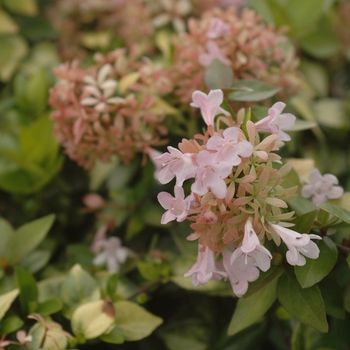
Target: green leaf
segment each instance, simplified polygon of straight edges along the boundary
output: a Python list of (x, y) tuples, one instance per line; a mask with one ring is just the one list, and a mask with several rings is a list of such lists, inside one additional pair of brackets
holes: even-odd
[(316, 210), (317, 210), (317, 208), (311, 201), (304, 198), (300, 196), (299, 196), (288, 202), (288, 204), (291, 208), (291, 209), (295, 211), (298, 216), (304, 215), (304, 214), (312, 212)]
[(11, 291), (0, 295), (0, 320), (2, 320), (5, 314), (10, 307), (14, 300), (15, 300), (19, 293), (19, 289), (15, 289)]
[(344, 298), (344, 308), (349, 314), (350, 312), (350, 284), (349, 282), (346, 288), (345, 287)]
[(30, 273), (34, 274), (45, 266), (46, 266), (50, 258), (51, 254), (49, 251), (43, 250), (35, 250), (28, 254), (25, 258), (20, 261), (19, 266), (20, 266), (24, 268)]
[(4, 6), (5, 6), (12, 12), (18, 13), (23, 15), (32, 16), (36, 15), (38, 11), (36, 1), (34, 0), (18, 0), (12, 1), (14, 0), (3, 0)]
[(331, 128), (336, 129), (350, 129), (350, 122), (348, 117), (345, 111), (343, 106), (343, 102), (341, 99), (329, 98), (324, 98), (314, 102), (313, 108), (316, 119), (320, 125)]
[(62, 309), (62, 303), (59, 299), (53, 298), (54, 299), (49, 299), (42, 303), (38, 305), (35, 311), (37, 313), (43, 315), (50, 315), (59, 311)]
[(328, 331), (328, 325), (326, 317), (324, 301), (323, 300), (320, 292), (317, 286), (313, 286), (308, 288), (303, 289), (295, 278), (295, 277), (286, 273), (278, 279), (277, 291), (278, 299), (284, 308), (294, 317), (303, 323), (307, 324), (321, 332), (324, 333)]
[[(33, 350), (43, 349), (47, 350), (51, 350), (66, 349), (67, 347), (67, 337), (60, 325), (56, 323), (56, 327), (52, 327), (47, 330), (39, 323), (35, 323), (30, 329), (28, 333), (32, 336), (32, 341), (28, 342), (27, 345), (28, 349)], [(43, 345), (41, 343), (46, 331), (45, 341)]]
[(19, 298), (22, 310), (25, 314), (29, 314), (35, 311), (37, 304), (38, 293), (38, 289), (34, 277), (24, 269), (18, 266), (15, 267), (15, 272), (17, 284), (20, 291)]
[(143, 278), (144, 278), (149, 281), (155, 281), (162, 277), (170, 275), (169, 274), (169, 265), (165, 264), (149, 263), (144, 262), (140, 262), (137, 266), (138, 269)]
[(124, 338), (119, 332), (119, 331), (114, 328), (111, 331), (100, 336), (100, 339), (105, 342), (115, 344), (120, 344), (124, 343)]
[(142, 307), (134, 303), (127, 301), (122, 301), (114, 303), (115, 313), (115, 325), (114, 330), (119, 332), (123, 336), (125, 340), (130, 341), (135, 341), (140, 340), (148, 336), (163, 322), (162, 319), (150, 313)]
[(106, 289), (108, 296), (112, 299), (110, 300), (114, 300), (117, 290), (118, 285), (119, 277), (117, 274), (113, 274), (108, 278), (107, 283)]
[(227, 334), (231, 336), (237, 333), (250, 326), (259, 320), (268, 310), (272, 305), (276, 299), (276, 289), (277, 281), (276, 279), (252, 295), (246, 298), (239, 299), (234, 313), (228, 328)]
[[(1, 46), (0, 55), (0, 80), (5, 82), (9, 80), (12, 76), (21, 61), (25, 56), (27, 54), (28, 48), (26, 41), (22, 37), (18, 36), (0, 36), (0, 48)], [(2, 15), (3, 13), (0, 9), (0, 23), (2, 23)], [(1, 32), (1, 25), (0, 30)]]
[(234, 83), (231, 87), (231, 89), (238, 90), (244, 90), (242, 91), (234, 91), (228, 95), (228, 101), (241, 101), (243, 102), (248, 101), (259, 101), (264, 100), (273, 96), (280, 91), (280, 88), (268, 84), (260, 81), (248, 80), (241, 80)]
[(308, 288), (319, 282), (330, 273), (334, 266), (337, 260), (338, 252), (337, 248), (334, 242), (328, 237), (324, 237), (322, 241), (314, 241), (318, 246), (320, 250), (320, 256), (316, 259), (310, 259), (306, 258), (306, 264), (303, 266), (295, 266), (294, 268), (296, 276), (300, 284), (304, 288)]
[(161, 337), (166, 345), (167, 349), (172, 350), (186, 349), (197, 350), (204, 350), (208, 349), (208, 344), (210, 341), (210, 334), (204, 323), (201, 319), (188, 318), (184, 320), (174, 321), (170, 324), (166, 325), (157, 331), (157, 335)]
[(1, 9), (0, 10), (0, 33), (1, 35), (6, 34), (13, 34), (17, 33), (19, 29), (17, 24), (14, 21), (6, 12)]
[(22, 320), (22, 319), (15, 315), (11, 315), (0, 321), (0, 333), (1, 335), (5, 334), (9, 334), (16, 331), (22, 327), (24, 323)]
[(269, 270), (265, 272), (260, 272), (259, 278), (256, 281), (249, 283), (248, 291), (246, 293), (242, 298), (246, 298), (252, 295), (260, 290), (277, 279), (283, 274), (284, 270), (283, 268), (274, 266), (271, 266)]
[(55, 298), (59, 299), (60, 297), (61, 286), (64, 281), (66, 277), (64, 276), (55, 276), (57, 277), (52, 277), (39, 281), (37, 284), (39, 294), (38, 297), (38, 301), (39, 303), (43, 303), (46, 301), (52, 299), (50, 298)]
[(61, 299), (63, 303), (69, 307), (69, 308), (65, 313), (68, 318), (75, 308), (85, 303), (92, 301), (98, 300), (100, 297), (100, 293), (97, 282), (94, 279), (89, 273), (82, 269), (80, 265), (78, 263), (72, 267), (67, 276), (61, 287)]
[(8, 242), (6, 246), (4, 257), (11, 266), (18, 262), (24, 258), (41, 243), (44, 238), (45, 238), (53, 223), (55, 218), (55, 214), (51, 214), (44, 217), (33, 221), (22, 226), (12, 235)]
[(313, 350), (317, 349), (319, 350), (322, 345), (322, 337), (323, 335), (316, 330), (303, 324), (299, 322), (294, 329), (293, 335), (291, 340), (292, 350)]
[(292, 230), (300, 233), (309, 233), (311, 229), (312, 228), (316, 217), (318, 213), (318, 209), (313, 211), (309, 212), (302, 215), (296, 218), (293, 222), (295, 225)]
[(318, 285), (325, 303), (326, 313), (331, 316), (340, 319), (345, 319), (345, 312), (342, 298), (338, 297), (342, 294), (342, 292), (336, 280), (332, 276), (328, 276), (321, 281)]
[(72, 329), (75, 335), (82, 334), (85, 339), (93, 339), (98, 337), (104, 333), (113, 325), (114, 321), (114, 315), (115, 313), (114, 309), (113, 304), (103, 300), (97, 300), (84, 304), (78, 307), (74, 312), (71, 319)]
[(11, 237), (14, 233), (14, 230), (10, 224), (5, 219), (1, 218), (0, 219), (0, 242), (1, 240), (0, 249), (0, 257), (2, 257), (5, 255), (5, 251), (7, 243)]
[(322, 59), (328, 58), (335, 55), (339, 52), (341, 48), (339, 40), (332, 30), (331, 28), (324, 28), (324, 22), (322, 25), (318, 27), (318, 29), (300, 39), (299, 43), (302, 49), (307, 53), (317, 58)]
[(317, 127), (317, 123), (315, 122), (308, 121), (297, 119), (294, 125), (289, 129), (288, 128), (288, 132), (293, 132), (305, 130), (311, 129), (315, 127)]
[(205, 70), (204, 76), (204, 80), (208, 88), (212, 90), (217, 89), (227, 89), (232, 87), (234, 75), (231, 67), (226, 65), (217, 59), (214, 59), (210, 66)]
[(323, 203), (316, 205), (320, 208), (336, 217), (345, 222), (349, 224), (350, 224), (350, 211), (336, 205), (329, 203)]

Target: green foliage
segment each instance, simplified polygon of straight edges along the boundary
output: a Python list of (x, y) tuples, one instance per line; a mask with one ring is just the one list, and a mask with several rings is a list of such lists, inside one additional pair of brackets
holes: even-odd
[(277, 291), (278, 300), (293, 317), (323, 333), (328, 331), (328, 324), (326, 318), (325, 306), (320, 292), (318, 287), (314, 286), (303, 289), (299, 284), (295, 277), (287, 273), (286, 273), (278, 280)]
[(330, 273), (334, 266), (337, 260), (338, 253), (337, 248), (333, 241), (329, 237), (324, 237), (322, 241), (316, 242), (320, 250), (320, 255), (318, 259), (308, 259), (304, 266), (295, 266), (295, 273), (299, 283), (303, 288), (307, 288), (312, 286), (319, 282)]
[(234, 74), (232, 68), (226, 65), (217, 59), (214, 59), (210, 66), (205, 70), (204, 80), (208, 88), (212, 90), (217, 89), (230, 89), (233, 83)]
[[(248, 80), (241, 80), (232, 84), (231, 88), (226, 90), (228, 94), (229, 92), (228, 99), (230, 101), (259, 101), (264, 100), (273, 96), (281, 89), (260, 81)], [(234, 91), (230, 93), (230, 91)]]
[(230, 323), (228, 329), (228, 336), (234, 335), (239, 332), (250, 326), (259, 320), (269, 309), (277, 298), (276, 292), (277, 280), (274, 280), (268, 284), (258, 291), (251, 295), (245, 298), (238, 300), (237, 306)]

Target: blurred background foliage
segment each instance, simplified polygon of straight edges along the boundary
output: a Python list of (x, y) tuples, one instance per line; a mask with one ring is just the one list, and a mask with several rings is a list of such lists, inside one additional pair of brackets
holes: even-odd
[[(73, 7), (64, 13), (58, 1), (44, 0), (0, 0), (0, 226), (0, 334), (13, 341), (19, 328), (31, 332), (33, 340), (24, 346), (10, 344), (5, 348), (28, 349), (46, 348), (113, 349), (142, 349), (242, 350), (246, 349), (341, 350), (349, 349), (350, 305), (350, 251), (349, 212), (336, 212), (335, 206), (350, 210), (349, 194), (320, 210), (299, 197), (289, 205), (300, 215), (300, 228), (326, 229), (330, 238), (319, 244), (322, 259), (314, 272), (312, 266), (287, 270), (282, 277), (281, 266), (275, 266), (267, 278), (251, 286), (246, 298), (236, 299), (228, 283), (212, 281), (205, 286), (193, 287), (190, 279), (184, 279), (183, 275), (195, 261), (197, 247), (186, 240), (191, 231), (187, 223), (159, 224), (163, 211), (156, 199), (158, 193), (171, 187), (160, 185), (154, 178), (154, 165), (149, 159), (142, 167), (142, 156), (137, 154), (129, 164), (124, 164), (116, 157), (106, 164), (98, 162), (88, 172), (68, 158), (53, 134), (54, 124), (50, 118), (49, 91), (57, 81), (53, 69), (66, 60), (78, 57), (84, 67), (90, 66), (95, 51), (105, 53), (128, 44), (127, 40), (118, 36), (115, 28), (100, 27), (100, 22), (106, 14), (97, 12), (81, 14)], [(293, 182), (303, 180), (313, 166), (337, 176), (346, 192), (350, 192), (350, 101), (350, 2), (346, 0), (250, 0), (246, 4), (278, 28), (285, 28), (299, 60), (303, 83), (300, 90), (285, 100), (290, 112), (314, 128), (305, 131), (303, 126), (291, 133), (292, 139), (282, 151), (283, 158), (290, 159), (295, 169)], [(94, 255), (89, 248), (97, 231), (102, 228), (119, 237), (133, 251), (117, 275), (93, 264)], [(184, 137), (190, 137), (201, 128), (201, 123), (196, 117), (190, 118), (189, 108), (180, 104), (174, 95), (168, 94), (165, 99), (173, 108), (165, 122), (169, 129), (169, 145), (175, 145)], [(172, 36), (177, 34), (171, 24), (166, 24), (149, 35), (142, 53), (171, 67), (174, 49)], [(56, 345), (40, 343), (49, 322), (54, 322), (73, 335), (72, 339), (63, 334), (58, 327), (50, 329)], [(75, 23), (71, 32), (64, 32), (51, 16), (61, 17)], [(98, 194), (103, 201), (100, 206), (86, 205), (90, 193)], [(26, 319), (32, 313), (41, 315), (42, 319)], [(183, 20), (199, 14), (194, 11)], [(220, 68), (214, 68), (214, 75), (220, 74)], [(216, 84), (207, 77), (207, 85)], [(71, 46), (63, 48), (69, 38)], [(113, 312), (103, 312), (108, 306)]]

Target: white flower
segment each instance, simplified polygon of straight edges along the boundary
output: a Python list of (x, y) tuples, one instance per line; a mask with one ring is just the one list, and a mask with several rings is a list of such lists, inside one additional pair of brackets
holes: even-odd
[(198, 248), (198, 256), (197, 261), (187, 273), (185, 273), (184, 277), (188, 277), (192, 275), (192, 282), (194, 286), (203, 285), (209, 282), (210, 278), (218, 281), (222, 279), (227, 277), (227, 275), (223, 268), (222, 263), (216, 262), (214, 252), (207, 247), (205, 247), (199, 243)]
[(103, 112), (108, 104), (112, 105), (115, 104), (123, 103), (126, 101), (122, 98), (118, 97), (111, 97), (114, 93), (117, 86), (117, 81), (112, 79), (106, 79), (112, 70), (112, 66), (110, 64), (106, 64), (100, 68), (97, 74), (97, 79), (91, 76), (86, 76), (83, 81), (87, 84), (84, 88), (84, 92), (90, 94), (90, 96), (84, 98), (80, 101), (81, 105), (86, 106), (94, 106), (95, 110), (99, 112)]
[(102, 240), (97, 243), (97, 247), (103, 249), (93, 260), (93, 264), (99, 266), (107, 264), (108, 271), (114, 273), (118, 273), (120, 269), (120, 264), (124, 263), (127, 257), (130, 253), (130, 250), (126, 248), (121, 245), (121, 240), (116, 237), (111, 237), (107, 240)]
[(255, 125), (257, 131), (269, 132), (273, 134), (278, 134), (281, 141), (290, 141), (291, 139), (289, 135), (282, 130), (287, 130), (291, 128), (294, 124), (296, 120), (295, 116), (289, 113), (285, 113), (281, 114), (286, 105), (285, 103), (281, 102), (276, 102), (268, 111), (268, 116), (257, 122)]
[(326, 202), (328, 198), (329, 199), (335, 199), (341, 197), (343, 194), (343, 188), (339, 186), (333, 186), (338, 184), (338, 179), (334, 175), (330, 174), (325, 174), (323, 177), (317, 168), (313, 168), (310, 173), (309, 184), (303, 186), (302, 191), (302, 197), (307, 198), (312, 197), (312, 201), (315, 205)]
[(287, 246), (288, 250), (286, 254), (286, 258), (289, 264), (295, 266), (301, 266), (305, 265), (306, 261), (305, 256), (309, 258), (314, 259), (318, 258), (319, 254), (319, 247), (310, 239), (322, 239), (320, 236), (312, 234), (301, 234), (294, 231), (278, 225), (269, 223), (272, 229), (277, 233)]

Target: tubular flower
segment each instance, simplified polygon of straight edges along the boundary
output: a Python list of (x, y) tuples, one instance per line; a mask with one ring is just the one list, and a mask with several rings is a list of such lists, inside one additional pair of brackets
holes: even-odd
[(338, 179), (334, 175), (330, 174), (326, 174), (322, 176), (320, 172), (317, 168), (313, 168), (310, 173), (309, 184), (304, 185), (302, 189), (302, 196), (306, 198), (312, 197), (312, 202), (315, 204), (325, 203), (328, 199), (333, 199), (340, 198), (344, 192), (342, 187), (338, 186)]
[[(91, 168), (97, 159), (106, 163), (113, 155), (117, 155), (126, 163), (130, 161), (138, 151), (147, 155), (150, 147), (164, 144), (163, 136), (167, 134), (167, 129), (162, 123), (165, 117), (165, 109), (160, 96), (172, 90), (168, 72), (160, 66), (152, 64), (149, 60), (140, 58), (135, 50), (118, 49), (104, 56), (99, 54), (95, 55), (97, 63), (86, 70), (79, 69), (76, 61), (56, 68), (55, 73), (59, 80), (51, 90), (49, 103), (54, 110), (51, 117), (55, 123), (55, 135), (62, 144), (70, 158), (86, 168)], [(123, 87), (118, 87), (118, 82), (124, 79)], [(125, 81), (130, 81), (126, 87)]]
[[(318, 257), (318, 247), (309, 239), (319, 239), (316, 235), (301, 235), (291, 230), (283, 228), (294, 216), (294, 212), (287, 210), (288, 206), (286, 202), (293, 198), (298, 186), (287, 188), (281, 187), (285, 177), (293, 167), (288, 163), (278, 168), (273, 163), (280, 163), (280, 157), (275, 153), (284, 143), (279, 140), (280, 136), (272, 130), (270, 135), (261, 140), (259, 130), (254, 123), (248, 120), (242, 125), (237, 124), (231, 115), (220, 107), (221, 96), (216, 89), (207, 95), (195, 90), (192, 106), (199, 107), (207, 127), (206, 131), (189, 140), (183, 139), (178, 148), (168, 147), (168, 152), (154, 158), (158, 167), (158, 178), (161, 183), (167, 183), (175, 179), (175, 197), (165, 192), (159, 194), (158, 198), (162, 206), (167, 210), (162, 218), (162, 224), (174, 220), (180, 221), (189, 220), (193, 231), (187, 239), (191, 241), (198, 240), (198, 261), (185, 276), (192, 275), (194, 285), (205, 284), (211, 279), (218, 279), (225, 276), (229, 278), (234, 292), (238, 297), (244, 295), (250, 282), (257, 279), (261, 271), (267, 271), (271, 265), (272, 254), (264, 246), (265, 240), (272, 240), (279, 246), (282, 240), (288, 247), (287, 260), (291, 265), (301, 265), (305, 263), (305, 256), (314, 259)], [(188, 194), (182, 188), (187, 181), (193, 181)], [(214, 259), (219, 258), (222, 254), (222, 263)]]
[(265, 24), (261, 17), (251, 10), (245, 7), (240, 14), (233, 6), (227, 9), (213, 8), (206, 12), (198, 19), (191, 18), (188, 22), (188, 33), (180, 33), (175, 42), (175, 48), (173, 78), (175, 85), (175, 91), (181, 102), (186, 103), (190, 102), (191, 93), (195, 90), (205, 91), (204, 73), (205, 69), (215, 58), (232, 68), (236, 80), (246, 79), (263, 81), (281, 88), (280, 96), (290, 95), (296, 92), (301, 85), (301, 76), (297, 68), (298, 64), (298, 59), (291, 46), (288, 50), (285, 45), (288, 41), (287, 37), (283, 35), (283, 30), (277, 30), (271, 25)]

